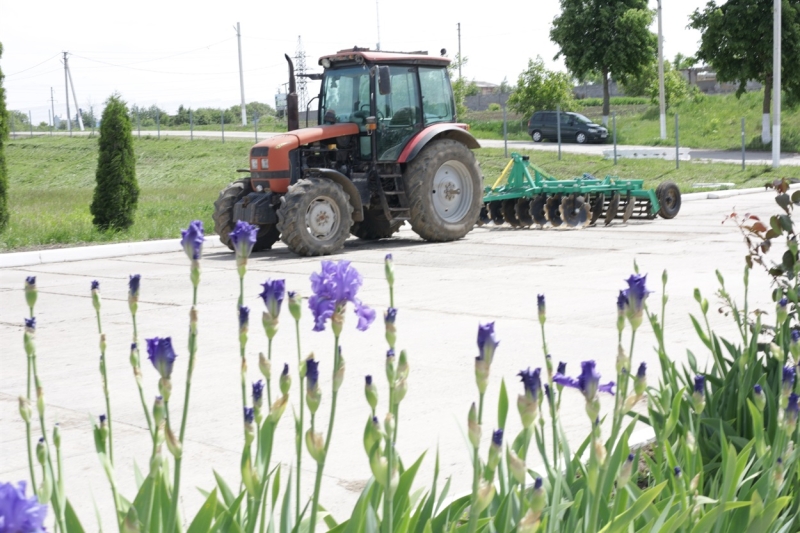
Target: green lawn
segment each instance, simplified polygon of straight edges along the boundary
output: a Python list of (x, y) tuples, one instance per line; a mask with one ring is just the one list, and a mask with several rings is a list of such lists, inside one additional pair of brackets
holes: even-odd
[[(137, 176), (141, 192), (135, 223), (127, 232), (100, 232), (93, 227), (89, 210), (94, 187), (97, 152), (97, 137), (33, 137), (9, 141), (5, 147), (9, 169), (11, 221), (8, 228), (0, 236), (0, 251), (22, 250), (31, 248), (95, 242), (132, 241), (175, 237), (193, 219), (203, 219), (209, 234), (213, 228), (211, 218), (213, 202), (222, 188), (237, 177), (236, 169), (246, 167), (250, 140), (232, 139), (224, 144), (217, 140), (190, 140), (182, 138), (144, 138), (134, 140), (137, 157)], [(739, 186), (759, 186), (770, 179), (797, 176), (799, 168), (786, 169), (774, 174), (766, 167), (749, 167), (743, 173), (737, 165), (681, 162), (681, 170), (675, 170), (673, 162), (621, 160), (618, 166), (599, 157), (566, 155), (559, 162), (554, 152), (530, 152), (531, 160), (556, 177), (568, 178), (589, 172), (600, 178), (609, 174), (627, 178), (644, 179), (650, 188), (665, 179), (677, 182), (685, 193), (695, 182), (732, 182)], [(481, 149), (476, 152), (488, 185), (494, 182), (507, 162), (501, 149)]]
[[(611, 110), (617, 113), (617, 144), (675, 146), (675, 112), (679, 115), (680, 145), (684, 147), (735, 150), (741, 150), (741, 119), (745, 118), (745, 141), (748, 150), (771, 150), (770, 145), (764, 146), (761, 142), (761, 129), (763, 92), (745, 93), (739, 100), (733, 94), (705, 96), (696, 101), (686, 102), (667, 111), (667, 140), (661, 141), (658, 105), (612, 105)], [(471, 124), (472, 132), (477, 138), (502, 139), (502, 112), (489, 113), (483, 112), (468, 115), (466, 120)], [(782, 111), (782, 151), (800, 152), (800, 107), (792, 109), (784, 107)], [(512, 115), (508, 120), (509, 139), (528, 140), (526, 125), (528, 117)], [(599, 123), (602, 118), (602, 107), (592, 106), (577, 110)]]

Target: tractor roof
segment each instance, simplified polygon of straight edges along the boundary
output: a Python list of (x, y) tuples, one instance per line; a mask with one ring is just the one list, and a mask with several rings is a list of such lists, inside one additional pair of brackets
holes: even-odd
[(333, 65), (340, 63), (354, 63), (358, 64), (367, 63), (371, 64), (376, 63), (384, 64), (389, 63), (417, 64), (424, 65), (444, 67), (450, 64), (450, 59), (446, 57), (430, 56), (425, 51), (405, 52), (372, 51), (367, 48), (362, 48), (354, 47), (353, 49), (341, 50), (333, 54), (321, 57), (318, 64), (323, 65), (323, 60), (327, 59)]

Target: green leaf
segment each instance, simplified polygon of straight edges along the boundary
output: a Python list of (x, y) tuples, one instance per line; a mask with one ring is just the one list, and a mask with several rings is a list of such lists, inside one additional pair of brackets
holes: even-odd
[(784, 507), (792, 501), (791, 495), (778, 498), (767, 506), (759, 517), (751, 523), (746, 532), (747, 533), (760, 533), (768, 530), (769, 528), (774, 522)]
[(292, 482), (292, 472), (290, 471), (287, 482), (286, 489), (281, 509), (281, 514), (279, 528), (279, 533), (291, 533), (293, 527), (292, 520), (291, 502)]
[(505, 384), (504, 379), (501, 382), (500, 393), (498, 405), (498, 428), (505, 428), (506, 424), (509, 407), (509, 400)]
[(275, 423), (268, 418), (264, 423), (261, 429), (258, 451), (258, 464), (262, 470), (259, 475), (263, 478), (270, 461), (271, 457), (275, 427)]
[[(751, 501), (744, 501), (742, 502), (727, 502), (723, 505), (717, 506), (699, 520), (692, 529), (690, 533), (705, 533), (711, 530), (717, 520), (721, 518), (724, 513), (730, 510), (751, 506)], [(767, 531), (764, 529), (760, 531)]]
[(368, 503), (366, 512), (364, 533), (379, 533), (378, 518), (374, 508)]
[(226, 507), (230, 509), (230, 508), (234, 501), (235, 497), (233, 493), (227, 484), (221, 476), (214, 469), (213, 473), (217, 482), (222, 497)]
[(672, 403), (670, 414), (667, 421), (664, 434), (662, 438), (669, 438), (676, 426), (680, 415), (682, 401), (685, 389), (681, 389), (675, 396)]
[(397, 526), (404, 510), (409, 501), (409, 492), (413, 483), (416, 474), (425, 456), (424, 452), (400, 477), (397, 488), (394, 495), (394, 526)]
[(64, 515), (65, 519), (65, 523), (67, 531), (66, 533), (85, 533), (84, 529), (80, 522), (70, 501), (67, 498)]
[(276, 505), (280, 492), (280, 464), (274, 474), (273, 484), (272, 489), (272, 493), (271, 502), (272, 500), (271, 508), (275, 509)]
[(643, 513), (652, 502), (666, 486), (666, 481), (646, 491), (624, 512), (616, 517), (615, 521), (606, 525), (599, 533), (622, 533), (628, 529), (628, 525), (632, 523), (637, 517)]
[(134, 472), (137, 489), (137, 490), (141, 488), (141, 487), (144, 482), (145, 478), (140, 470), (140, 469), (136, 461), (134, 459)]
[(215, 488), (209, 495), (191, 523), (186, 533), (209, 533), (215, 515), (217, 500), (217, 489)]

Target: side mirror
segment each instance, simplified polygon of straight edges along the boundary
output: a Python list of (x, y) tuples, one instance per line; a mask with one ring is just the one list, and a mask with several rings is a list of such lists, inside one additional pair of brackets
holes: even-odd
[(388, 66), (380, 66), (378, 70), (378, 77), (379, 93), (382, 95), (387, 95), (391, 93), (391, 87), (390, 70)]

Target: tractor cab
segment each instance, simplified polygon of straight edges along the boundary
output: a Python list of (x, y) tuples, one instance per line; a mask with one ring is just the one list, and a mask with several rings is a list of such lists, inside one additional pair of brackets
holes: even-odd
[(396, 161), (409, 140), (426, 127), (434, 124), (455, 122), (455, 108), (447, 68), (449, 59), (424, 55), (356, 51), (341, 52), (319, 59), (325, 70), (322, 78), (318, 119), (320, 124), (353, 123), (359, 126), (359, 157), (363, 160)]

